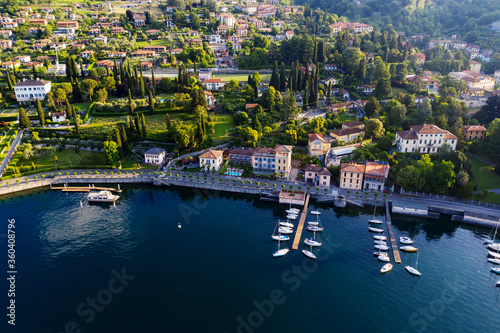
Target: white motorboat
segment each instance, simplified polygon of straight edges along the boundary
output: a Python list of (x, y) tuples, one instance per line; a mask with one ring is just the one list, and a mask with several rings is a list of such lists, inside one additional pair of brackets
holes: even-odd
[(272, 239), (274, 240), (281, 241), (286, 241), (290, 240), (290, 237), (285, 235), (272, 235)]
[(387, 253), (382, 251), (383, 250), (378, 250), (380, 251), (375, 251), (374, 254), (375, 257), (381, 256), (385, 256), (389, 255)]
[(325, 229), (323, 227), (315, 226), (309, 226), (305, 229), (312, 232), (321, 232)]
[(487, 262), (488, 260), (488, 262), (500, 265), (500, 259), (496, 258), (488, 258)]
[(295, 226), (291, 223), (287, 222), (279, 222), (280, 226), (291, 228), (292, 228)]
[(385, 241), (387, 240), (387, 237), (383, 235), (375, 235), (373, 236), (374, 240), (378, 240)]
[(284, 227), (280, 227), (278, 230), (279, 233), (284, 234), (291, 234), (293, 233), (293, 229)]
[(281, 249), (277, 250), (274, 254), (273, 252), (273, 257), (280, 257), (286, 255), (289, 251), (289, 249), (287, 248), (283, 248), (285, 249)]
[(285, 217), (287, 217), (287, 219), (294, 220), (298, 218), (298, 215), (293, 214), (289, 214)]
[(388, 255), (379, 255), (378, 258), (379, 261), (384, 262), (390, 262), (390, 259)]
[(383, 221), (379, 220), (371, 219), (369, 221), (370, 224), (379, 224), (379, 225), (383, 224)]
[(387, 245), (386, 241), (376, 240), (373, 242), (378, 245), (384, 245), (388, 246)]
[(316, 257), (311, 251), (306, 250), (302, 250), (302, 253), (307, 257), (311, 259), (314, 259), (315, 261)]
[(488, 251), (488, 255), (495, 258), (500, 258), (500, 253), (496, 252)]
[(321, 212), (317, 211), (311, 211), (310, 213), (313, 215), (321, 215)]
[(495, 251), (500, 251), (500, 243), (490, 243), (492, 244), (488, 244), (487, 247), (488, 248)]
[(389, 263), (385, 265), (381, 268), (380, 272), (381, 270), (381, 274), (389, 272), (391, 269), (392, 271), (393, 265)]
[(494, 274), (499, 274), (500, 276), (500, 267), (491, 267), (491, 272), (496, 273)]
[(383, 233), (384, 231), (384, 230), (380, 228), (370, 227), (369, 226), (369, 231), (377, 233)]
[(407, 252), (417, 252), (418, 250), (418, 248), (411, 246), (403, 246), (399, 249), (402, 251)]
[(418, 270), (418, 260), (419, 254), (417, 253), (416, 267), (414, 268), (408, 265), (409, 266), (405, 266), (405, 268), (410, 274), (418, 276), (421, 276), (421, 274)]
[(414, 243), (414, 240), (410, 239), (412, 238), (406, 237), (400, 237), (400, 239), (399, 239), (401, 244), (410, 245)]
[(285, 211), (289, 214), (294, 214), (296, 215), (300, 213), (300, 210), (295, 208), (292, 208)]
[(384, 245), (375, 245), (374, 248), (382, 251), (386, 251), (389, 250), (389, 247)]
[(118, 195), (113, 195), (110, 191), (104, 190), (103, 191), (95, 192), (90, 192), (87, 197), (88, 202), (112, 202), (116, 201), (119, 197)]
[(313, 246), (318, 247), (322, 245), (322, 243), (317, 241), (313, 239), (306, 238), (304, 241), (304, 245), (305, 244), (309, 246)]

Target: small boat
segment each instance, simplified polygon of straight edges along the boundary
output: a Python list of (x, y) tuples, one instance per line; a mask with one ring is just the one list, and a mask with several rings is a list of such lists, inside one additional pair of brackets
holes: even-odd
[(488, 250), (488, 255), (495, 258), (500, 258), (500, 253), (489, 251)]
[(497, 280), (496, 287), (500, 287), (500, 279), (498, 282)]
[(389, 255), (385, 252), (382, 252), (382, 250), (378, 250), (380, 251), (375, 251), (374, 254), (375, 257), (381, 256), (385, 256)]
[(289, 214), (285, 217), (287, 217), (287, 219), (293, 220), (297, 219), (298, 215), (293, 214)]
[(390, 262), (390, 259), (388, 255), (379, 255), (378, 258), (379, 261), (384, 262)]
[(374, 236), (374, 240), (378, 240), (385, 241), (387, 240), (387, 237), (383, 235), (374, 235), (373, 238)]
[(287, 222), (279, 222), (280, 226), (289, 227), (287, 228), (292, 228), (295, 226), (291, 223)]
[(491, 272), (496, 273), (494, 274), (499, 274), (500, 276), (500, 267), (491, 267)]
[(286, 241), (290, 240), (290, 237), (285, 235), (272, 235), (272, 239), (275, 240), (282, 241)]
[(315, 222), (311, 221), (312, 222), (308, 222), (307, 221), (308, 225), (314, 226), (318, 226), (319, 224), (319, 222)]
[(95, 192), (90, 192), (87, 197), (88, 202), (106, 202), (104, 203), (112, 202), (116, 201), (119, 197), (118, 195), (113, 195), (110, 191), (104, 190), (103, 191)]
[(289, 249), (287, 248), (283, 248), (285, 249), (281, 249), (277, 250), (274, 254), (273, 252), (273, 257), (280, 257), (286, 255), (289, 251)]
[(291, 234), (293, 233), (293, 229), (289, 228), (282, 228), (284, 227), (278, 229), (279, 234), (280, 233), (285, 234)]
[(387, 264), (386, 264), (382, 267), (380, 271), (381, 271), (381, 274), (389, 272), (391, 269), (392, 271), (393, 265), (389, 263)]
[(369, 231), (377, 233), (383, 233), (384, 231), (384, 230), (380, 228), (370, 227), (369, 226)]
[(380, 250), (385, 251), (389, 250), (389, 247), (384, 245), (375, 245), (374, 248)]
[(317, 211), (311, 211), (310, 213), (313, 215), (321, 215), (321, 212)]
[(294, 214), (296, 215), (300, 213), (300, 210), (295, 208), (292, 208), (285, 211), (289, 214)]
[(311, 259), (314, 259), (315, 261), (316, 257), (311, 251), (306, 250), (302, 250), (302, 253), (307, 257)]
[(182, 227), (180, 223), (178, 223), (178, 228), (181, 229)]
[(487, 247), (488, 248), (495, 251), (500, 251), (500, 243), (491, 243), (493, 244), (488, 244)]
[(399, 249), (402, 251), (407, 252), (417, 252), (418, 250), (418, 248), (411, 246), (403, 246)]
[(488, 260), (488, 262), (500, 265), (500, 259), (496, 258), (488, 258), (487, 262)]
[(496, 225), (494, 234), (493, 235), (491, 239), (492, 240), (486, 240), (485, 244), (493, 244), (495, 240), (496, 235), (498, 231), (498, 227), (500, 223), (500, 217), (499, 220)]
[(381, 224), (379, 225), (383, 224), (383, 221), (379, 220), (371, 219), (369, 221), (370, 224)]
[(419, 255), (417, 252), (416, 268), (414, 268), (408, 265), (409, 266), (405, 266), (405, 268), (410, 274), (418, 276), (421, 276), (421, 274), (418, 270), (418, 259)]
[(321, 232), (325, 229), (323, 227), (315, 226), (309, 226), (305, 229), (312, 232)]
[(410, 239), (412, 238), (406, 237), (400, 237), (400, 243), (408, 245), (410, 245), (414, 243), (414, 240)]
[(304, 240), (304, 244), (308, 245), (309, 246), (315, 246), (317, 247), (322, 245), (322, 243), (314, 240), (315, 239), (311, 239), (307, 238)]
[(387, 243), (385, 241), (375, 240), (374, 243), (378, 245), (383, 245), (387, 246)]

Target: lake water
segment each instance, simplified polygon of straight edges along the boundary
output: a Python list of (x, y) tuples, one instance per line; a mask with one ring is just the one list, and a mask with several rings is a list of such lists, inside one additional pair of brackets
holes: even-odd
[[(415, 266), (416, 254), (402, 254), (403, 265), (396, 265), (389, 274), (381, 275), (379, 271), (383, 264), (373, 257), (373, 235), (366, 230), (372, 212), (311, 205), (310, 209), (320, 210), (325, 231), (320, 236), (324, 246), (315, 250), (318, 262), (308, 261), (299, 250), (277, 259), (272, 257), (276, 243), (270, 238), (278, 218), (284, 218), (286, 206), (259, 201), (257, 197), (171, 188), (127, 187), (116, 206), (87, 205), (84, 194), (40, 191), (0, 201), (0, 247), (3, 269), (6, 276), (7, 246), (6, 231), (8, 218), (16, 220), (16, 327), (7, 325), (7, 317), (2, 313), (1, 332), (354, 332), (500, 332), (500, 288), (493, 288), (499, 277), (489, 272), (484, 242), (489, 232), (465, 229), (446, 219), (430, 220), (393, 216), (396, 236), (410, 235), (419, 249), (420, 278), (410, 276), (402, 266), (409, 264)], [(0, 282), (1, 308), (6, 312), (8, 283), (5, 278)]]

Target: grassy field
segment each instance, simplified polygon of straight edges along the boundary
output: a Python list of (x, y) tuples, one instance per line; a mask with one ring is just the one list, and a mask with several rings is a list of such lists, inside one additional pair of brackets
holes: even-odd
[(53, 156), (49, 153), (43, 153), (37, 156), (31, 158), (31, 160), (20, 160), (16, 167), (25, 166), (30, 166), (33, 161), (40, 169), (57, 166), (61, 168), (70, 168), (84, 163), (87, 165), (102, 165), (107, 164), (105, 153), (102, 152), (86, 151), (81, 150), (78, 154), (75, 150), (65, 149), (67, 150), (57, 151), (54, 153), (57, 158), (57, 163), (54, 163)]
[(136, 46), (140, 47), (149, 46), (157, 46), (170, 45), (170, 41), (167, 39), (157, 39), (159, 40), (141, 41), (137, 42), (136, 45)]
[(500, 206), (500, 195), (492, 192), (488, 192), (485, 197), (481, 194), (474, 194), (471, 198), (472, 200), (484, 202), (499, 204)]
[(216, 140), (215, 141), (223, 139), (226, 135), (226, 131), (227, 129), (229, 134), (231, 130), (231, 129), (235, 127), (234, 120), (233, 116), (228, 114), (222, 114), (224, 115), (219, 115), (215, 116), (214, 127), (215, 133), (214, 131), (213, 140)]
[(473, 185), (477, 186), (478, 190), (484, 190), (489, 189), (500, 188), (500, 176), (495, 173), (494, 167), (487, 164), (477, 159), (471, 158), (470, 160), (474, 177), (472, 180)]
[[(219, 78), (223, 80), (228, 82), (233, 79), (239, 82), (240, 81), (247, 81), (248, 77), (248, 74), (239, 74), (235, 75), (231, 74), (213, 74), (213, 78)], [(266, 82), (270, 82), (269, 81), (271, 77), (271, 74), (260, 74), (261, 80)]]

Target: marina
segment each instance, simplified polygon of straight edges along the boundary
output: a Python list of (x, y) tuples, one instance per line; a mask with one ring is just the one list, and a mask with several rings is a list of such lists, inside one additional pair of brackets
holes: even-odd
[(302, 233), (304, 226), (305, 220), (307, 216), (307, 210), (309, 203), (310, 196), (308, 193), (305, 198), (304, 205), (300, 218), (299, 222), (293, 243), (292, 250), (298, 250)]
[(391, 217), (389, 209), (389, 204), (387, 201), (385, 206), (386, 210), (386, 225), (389, 236), (389, 240), (390, 240), (394, 259), (394, 263), (401, 264), (401, 258), (397, 242), (393, 228), (391, 221)]

